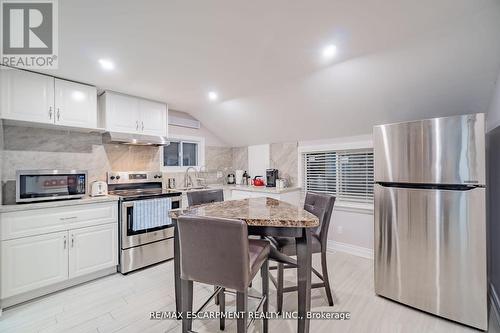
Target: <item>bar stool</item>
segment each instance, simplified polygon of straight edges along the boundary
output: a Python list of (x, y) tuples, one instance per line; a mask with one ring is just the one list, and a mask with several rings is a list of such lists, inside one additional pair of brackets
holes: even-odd
[[(210, 189), (208, 190), (203, 190), (197, 191), (187, 192), (188, 206), (192, 206), (204, 204), (224, 201), (223, 189)], [(220, 298), (225, 296), (224, 294), (220, 294), (215, 297), (215, 304), (219, 306)], [(215, 285), (214, 290), (218, 289)]]
[[(320, 224), (313, 233), (312, 238), (312, 253), (321, 253), (322, 274), (313, 268), (313, 273), (323, 282), (312, 284), (312, 288), (320, 288), (324, 287), (328, 301), (329, 306), (333, 306), (333, 299), (329, 282), (328, 271), (326, 256), (328, 233), (329, 226), (336, 197), (332, 195), (307, 192), (305, 200), (304, 209), (318, 217)], [(278, 261), (277, 266), (270, 267), (271, 270), (277, 270), (277, 278), (270, 276), (271, 280), (277, 289), (277, 312), (281, 314), (283, 306), (283, 293), (297, 291), (297, 286), (288, 287), (284, 288), (284, 269), (293, 268), (297, 265), (285, 264), (279, 260), (280, 255), (292, 256), (296, 256), (296, 248), (295, 239), (284, 237), (268, 237), (273, 247), (269, 258)]]
[(218, 202), (224, 201), (223, 190), (221, 189), (210, 189), (208, 190), (204, 190), (187, 192), (188, 205), (191, 206), (209, 203)]
[[(238, 220), (192, 216), (180, 216), (177, 222), (180, 246), (181, 307), (184, 314), (182, 321), (182, 332), (190, 332), (192, 328), (192, 319), (186, 317), (185, 314), (192, 311), (193, 287), (193, 281), (218, 286), (216, 290), (196, 313), (202, 311), (214, 297), (228, 289), (236, 290), (237, 313), (244, 314), (237, 318), (237, 333), (247, 332), (248, 323), (248, 311), (247, 302), (249, 285), (260, 268), (262, 280), (262, 295), (257, 310), (261, 307), (265, 314), (268, 310), (268, 256), (270, 249), (269, 242), (264, 240), (248, 239), (248, 232), (246, 222)], [(225, 310), (225, 301), (221, 296), (220, 309), (222, 315)], [(263, 324), (263, 332), (268, 332), (268, 323), (264, 315)], [(220, 329), (224, 330), (225, 325), (224, 316), (221, 315)]]

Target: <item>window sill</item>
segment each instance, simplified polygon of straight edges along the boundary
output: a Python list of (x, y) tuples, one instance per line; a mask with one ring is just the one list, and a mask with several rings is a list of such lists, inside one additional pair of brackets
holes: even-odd
[(366, 214), (372, 215), (374, 212), (374, 205), (371, 203), (357, 203), (339, 200), (335, 203), (334, 210), (350, 212)]
[(161, 171), (166, 172), (184, 172), (189, 168), (193, 168), (193, 167), (197, 170), (201, 169), (200, 168), (200, 166), (162, 166), (161, 169)]

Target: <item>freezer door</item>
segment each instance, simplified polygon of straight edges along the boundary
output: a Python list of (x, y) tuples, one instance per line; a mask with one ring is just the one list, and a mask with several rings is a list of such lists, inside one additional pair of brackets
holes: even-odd
[(461, 191), (414, 189), (387, 187), (375, 184), (375, 290), (377, 294), (443, 317), (485, 330), (487, 326), (487, 287), (485, 209), (485, 188), (478, 188)]
[(403, 123), (374, 126), (374, 153), (375, 181), (382, 182), (411, 183), (438, 184), (464, 184), (485, 185), (485, 121), (484, 114), (473, 114), (469, 115), (439, 118)]

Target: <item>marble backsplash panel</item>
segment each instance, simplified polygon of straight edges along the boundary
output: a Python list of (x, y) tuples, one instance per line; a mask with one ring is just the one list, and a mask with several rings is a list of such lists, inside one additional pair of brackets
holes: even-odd
[(207, 171), (221, 171), (226, 173), (232, 169), (232, 147), (223, 147), (205, 146), (205, 166)]
[(286, 143), (274, 143), (270, 144), (270, 167), (273, 168), (278, 169), (280, 178), (285, 178), (288, 182), (289, 186), (301, 186), (298, 183), (298, 142), (288, 142)]
[(232, 169), (235, 170), (241, 169), (242, 170), (248, 170), (248, 147), (244, 146), (246, 147), (233, 147), (232, 150)]
[[(103, 144), (101, 133), (81, 133), (62, 130), (34, 128), (11, 126), (3, 126), (3, 148), (1, 157), (1, 178), (3, 185), (4, 202), (12, 202), (15, 191), (15, 176), (16, 170), (42, 169), (80, 169), (87, 170), (89, 175), (89, 183), (98, 180), (106, 181), (106, 173), (111, 170), (116, 171), (160, 171), (160, 148), (148, 146), (134, 146), (115, 144)], [(232, 168), (232, 149), (228, 147), (207, 147), (205, 152), (206, 166), (207, 170), (220, 170), (226, 172)], [(178, 173), (174, 178), (183, 179), (184, 173)], [(216, 173), (210, 173), (211, 177), (217, 182)]]

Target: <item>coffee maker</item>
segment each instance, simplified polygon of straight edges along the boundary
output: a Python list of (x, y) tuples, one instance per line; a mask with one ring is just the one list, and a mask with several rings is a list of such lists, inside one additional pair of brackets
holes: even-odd
[(276, 169), (267, 169), (266, 172), (266, 187), (276, 187), (276, 181), (278, 178), (278, 170)]

